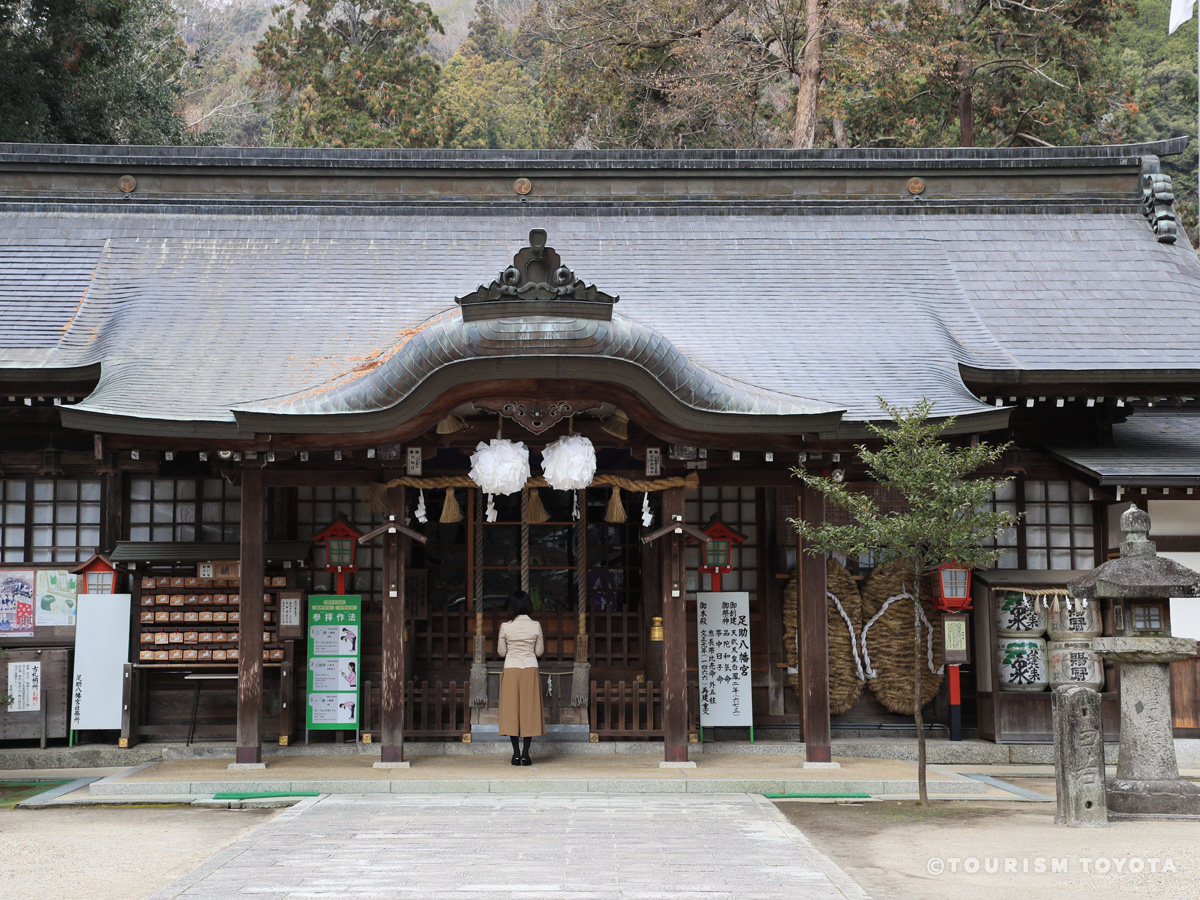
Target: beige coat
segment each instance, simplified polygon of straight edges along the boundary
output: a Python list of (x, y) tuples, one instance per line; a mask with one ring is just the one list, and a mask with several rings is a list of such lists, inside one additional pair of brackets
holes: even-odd
[(541, 625), (529, 617), (522, 615), (511, 621), (502, 623), (497, 644), (497, 652), (505, 658), (505, 668), (537, 668), (538, 664), (537, 658), (544, 653), (544, 640)]

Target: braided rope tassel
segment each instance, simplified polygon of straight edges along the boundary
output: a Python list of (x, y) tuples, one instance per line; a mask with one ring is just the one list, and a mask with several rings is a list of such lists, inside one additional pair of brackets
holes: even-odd
[(470, 704), (474, 707), (486, 707), (488, 703), (486, 659), (486, 642), (484, 634), (483, 591), (483, 544), (482, 537), (484, 506), (482, 491), (477, 490), (473, 492), (475, 497), (475, 514), (473, 526), (475, 531), (474, 560), (475, 630), (473, 659), (470, 676)]
[(575, 642), (575, 659), (572, 674), (571, 706), (584, 708), (590, 700), (590, 665), (588, 660), (587, 607), (587, 527), (585, 521), (580, 521), (575, 524), (577, 577), (577, 630)]
[(530, 532), (530, 521), (531, 489), (522, 489), (521, 500), (521, 532), (520, 583), (522, 591), (528, 592), (530, 588), (530, 552), (529, 548)]

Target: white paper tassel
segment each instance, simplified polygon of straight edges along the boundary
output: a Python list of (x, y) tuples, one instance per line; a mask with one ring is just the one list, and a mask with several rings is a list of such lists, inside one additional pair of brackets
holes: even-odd
[(488, 523), (493, 523), (497, 520), (498, 514), (494, 504), (494, 495), (490, 493), (487, 496), (487, 501), (485, 517)]
[(644, 495), (642, 507), (642, 526), (648, 528), (652, 524), (653, 518), (650, 505), (648, 492), (645, 492)]
[(573, 499), (572, 512), (573, 517), (576, 521), (580, 519), (579, 496), (579, 491), (572, 491), (572, 501)]
[(428, 522), (425, 499), (423, 489), (419, 490), (419, 497), (417, 505), (414, 512), (416, 518), (419, 523), (424, 524)]

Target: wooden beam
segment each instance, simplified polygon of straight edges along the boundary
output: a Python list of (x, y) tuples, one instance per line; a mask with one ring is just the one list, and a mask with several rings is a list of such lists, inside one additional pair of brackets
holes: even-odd
[(284, 470), (272, 469), (265, 472), (266, 484), (271, 487), (347, 486), (360, 486), (379, 483), (392, 474), (380, 468), (369, 470), (346, 468), (344, 469), (298, 469)]
[(402, 524), (399, 518), (403, 516), (403, 509), (400, 513), (390, 514), (388, 522), (362, 535), (357, 539), (360, 545), (365, 546), (381, 535), (398, 535), (416, 540), (421, 544), (425, 544), (427, 540), (426, 536)]
[(654, 531), (642, 536), (642, 543), (652, 543), (667, 535), (686, 535), (702, 543), (709, 543), (714, 539), (698, 528), (682, 521), (682, 511), (676, 515), (669, 517), (667, 523)]
[(1200, 552), (1200, 535), (1151, 535), (1151, 539), (1155, 544), (1158, 552), (1181, 552), (1193, 553)]
[(262, 468), (247, 468), (242, 473), (241, 497), (240, 597), (238, 677), (237, 738), (236, 763), (261, 763), (261, 721), (264, 572), (265, 516), (265, 492)]
[[(664, 707), (664, 757), (667, 762), (687, 762), (688, 756), (687, 644), (683, 544), (684, 536), (671, 531), (659, 542), (664, 628), (664, 669), (662, 694)], [(684, 488), (671, 488), (663, 491), (663, 519), (668, 522), (684, 515)]]
[[(384, 532), (384, 588), (382, 600), (382, 636), (381, 729), (381, 763), (398, 763), (404, 761), (403, 714), (405, 675), (405, 653), (404, 640), (406, 555), (409, 540), (405, 532)], [(406, 488), (400, 487), (388, 490), (389, 514), (402, 522), (406, 506)]]
[[(831, 740), (827, 633), (826, 556), (806, 554), (803, 539), (797, 538), (797, 564), (800, 571), (800, 606), (799, 653), (802, 693), (802, 725), (806, 762), (831, 762)], [(814, 524), (825, 521), (825, 497), (818, 491), (805, 487), (801, 493), (801, 505), (804, 521)]]

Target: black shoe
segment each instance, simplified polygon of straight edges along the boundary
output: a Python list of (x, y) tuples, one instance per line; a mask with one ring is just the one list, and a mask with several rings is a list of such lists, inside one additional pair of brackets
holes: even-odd
[(520, 757), (519, 764), (523, 766), (528, 766), (532, 765), (531, 759), (527, 755)]
[(514, 766), (518, 766), (522, 764), (521, 758), (518, 753), (514, 753), (512, 757), (511, 764)]

